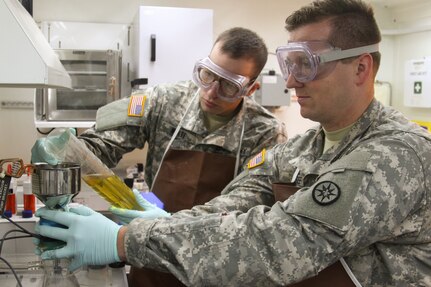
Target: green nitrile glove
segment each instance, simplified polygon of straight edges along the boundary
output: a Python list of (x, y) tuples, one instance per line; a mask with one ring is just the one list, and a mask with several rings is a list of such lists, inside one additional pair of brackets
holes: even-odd
[(73, 271), (84, 265), (103, 265), (120, 261), (117, 248), (117, 241), (118, 231), (122, 227), (101, 214), (94, 211), (87, 207), (81, 205), (77, 207), (70, 207), (69, 211), (57, 210), (51, 210), (44, 208), (40, 208), (35, 215), (66, 226), (68, 228), (63, 228), (37, 224), (35, 230), (38, 233), (43, 236), (48, 237), (66, 242), (66, 246), (59, 249), (50, 250), (46, 251), (41, 254), (41, 259), (50, 259), (73, 258), (68, 270)]
[(34, 163), (41, 162), (45, 162), (52, 165), (56, 165), (61, 161), (61, 157), (64, 156), (64, 152), (65, 146), (68, 142), (71, 135), (75, 136), (76, 132), (74, 128), (70, 128), (65, 130), (59, 134), (48, 135), (47, 137), (37, 139), (31, 150), (31, 162)]
[(119, 218), (121, 222), (126, 224), (130, 223), (133, 219), (137, 218), (154, 219), (162, 217), (167, 217), (171, 216), (169, 213), (144, 199), (138, 190), (134, 189), (133, 192), (137, 202), (142, 207), (144, 211), (140, 211), (127, 209), (119, 208), (112, 206), (108, 209)]

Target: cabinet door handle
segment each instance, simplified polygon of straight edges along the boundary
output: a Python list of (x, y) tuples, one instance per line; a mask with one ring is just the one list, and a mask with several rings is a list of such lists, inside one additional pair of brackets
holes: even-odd
[(153, 62), (157, 61), (156, 60), (156, 36), (155, 34), (151, 34), (151, 56), (150, 60)]

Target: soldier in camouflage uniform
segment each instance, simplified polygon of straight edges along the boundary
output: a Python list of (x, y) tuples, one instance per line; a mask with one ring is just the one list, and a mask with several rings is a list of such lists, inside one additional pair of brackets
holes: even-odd
[(145, 168), (145, 180), (151, 188), (165, 151), (174, 132), (189, 107), (178, 134), (172, 143), (171, 148), (201, 151), (236, 157), (240, 147), (238, 173), (242, 170), (244, 164), (264, 147), (270, 147), (287, 139), (287, 135), (284, 125), (265, 109), (249, 97), (260, 86), (255, 80), (266, 63), (267, 51), (262, 39), (252, 31), (242, 28), (233, 28), (222, 33), (216, 41), (210, 56), (213, 61), (217, 60), (233, 72), (248, 77), (250, 81), (243, 94), (232, 101), (227, 101), (216, 96), (215, 88), (199, 88), (194, 82), (188, 81), (171, 84), (163, 84), (148, 88), (141, 93), (146, 96), (143, 113), (136, 115), (129, 112), (130, 97), (106, 105), (98, 110), (95, 127), (84, 132), (80, 137), (95, 154), (109, 167), (115, 166), (125, 153), (131, 152), (136, 148), (142, 148), (148, 142), (148, 150)]
[[(169, 217), (155, 220), (135, 219), (126, 227), (115, 229), (109, 221), (90, 211), (77, 209), (69, 213), (44, 211), (39, 214), (68, 225), (68, 251), (83, 264), (109, 262), (122, 259), (135, 266), (145, 266), (170, 272), (189, 286), (285, 286), (317, 278), (339, 262), (351, 282), (343, 286), (431, 286), (431, 134), (390, 107), (385, 107), (373, 98), (373, 84), (378, 69), (380, 56), (375, 44), (380, 41), (380, 34), (371, 8), (359, 0), (321, 0), (304, 7), (290, 15), (286, 21), (290, 42), (276, 51), (286, 79), (287, 87), (295, 89), (303, 116), (319, 122), (319, 126), (259, 154), (249, 162), (247, 169), (232, 181), (219, 196), (204, 205), (181, 211)], [(89, 247), (92, 241), (77, 236), (93, 228), (100, 222), (113, 227), (113, 231), (105, 232), (108, 227), (95, 232), (101, 234), (114, 234), (108, 249), (116, 251), (116, 257), (100, 250), (86, 254), (84, 247), (73, 247), (74, 241)], [(46, 236), (56, 236), (55, 231), (41, 228), (40, 233)], [(54, 251), (43, 255), (48, 258), (63, 257)], [(100, 243), (104, 237), (96, 234), (92, 240)], [(314, 286), (337, 286), (324, 284), (314, 280)], [(325, 42), (341, 49), (329, 48)]]
[[(219, 195), (222, 190), (254, 155), (264, 148), (268, 148), (287, 139), (287, 135), (284, 125), (269, 112), (250, 97), (259, 86), (256, 80), (266, 62), (268, 53), (264, 41), (255, 33), (245, 28), (231, 28), (218, 37), (208, 58), (198, 61), (193, 72), (193, 81), (186, 81), (173, 84), (163, 84), (148, 88), (127, 98), (108, 104), (98, 110), (95, 127), (84, 132), (79, 138), (109, 167), (115, 167), (124, 154), (148, 144), (144, 176), (153, 193), (163, 201), (165, 210), (172, 212), (202, 204)], [(130, 286), (144, 286), (148, 287), (162, 285), (176, 286), (178, 281), (168, 274), (156, 274), (154, 270), (147, 271), (147, 276), (142, 275), (144, 270), (131, 269)], [(111, 206), (111, 211), (127, 223), (123, 210)], [(144, 211), (138, 216), (147, 218), (155, 215)], [(33, 149), (33, 159), (38, 153), (37, 149)]]

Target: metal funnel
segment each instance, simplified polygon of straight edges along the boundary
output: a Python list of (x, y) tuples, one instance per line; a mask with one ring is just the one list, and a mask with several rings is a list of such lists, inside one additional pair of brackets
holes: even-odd
[(70, 202), (72, 198), (78, 194), (81, 188), (81, 174), (80, 165), (75, 163), (65, 163), (67, 162), (55, 165), (51, 165), (46, 163), (38, 163), (32, 164), (32, 193), (50, 209), (56, 209), (63, 208)]

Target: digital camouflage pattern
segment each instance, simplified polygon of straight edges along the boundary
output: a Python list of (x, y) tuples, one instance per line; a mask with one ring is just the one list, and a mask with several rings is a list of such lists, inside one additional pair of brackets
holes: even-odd
[[(165, 150), (177, 126), (191, 101), (198, 91), (198, 87), (190, 81), (173, 84), (165, 84), (145, 89), (142, 93), (147, 96), (143, 117), (134, 117), (128, 116), (129, 98), (122, 99), (98, 109), (95, 127), (84, 132), (80, 137), (95, 154), (109, 167), (115, 166), (125, 153), (131, 152), (136, 148), (142, 148), (148, 142), (148, 149), (145, 167), (145, 179), (150, 187), (151, 186)], [(227, 155), (236, 156), (241, 132), (242, 124), (245, 120), (245, 128), (240, 156), (240, 162), (241, 166), (247, 163), (251, 157), (265, 147), (269, 147), (286, 140), (287, 136), (284, 124), (279, 121), (264, 108), (248, 97), (244, 99), (241, 109), (236, 116), (224, 126), (211, 133), (205, 128), (203, 113), (199, 105), (199, 95), (193, 102), (180, 131), (171, 147), (176, 149), (202, 151)]]
[[(277, 146), (267, 152), (264, 164), (242, 173), (225, 188), (222, 195), (203, 205), (176, 213), (172, 217), (155, 220), (135, 219), (129, 226), (125, 239), (127, 261), (134, 266), (144, 266), (171, 272), (184, 283), (191, 286), (284, 286), (315, 275), (320, 271), (343, 257), (362, 286), (431, 286), (431, 135), (425, 130), (409, 121), (398, 112), (374, 100), (342, 141), (322, 154), (324, 139), (322, 128), (318, 127)], [(302, 188), (285, 202), (274, 202), (271, 189), (272, 183), (290, 183), (297, 168), (300, 172), (294, 184)], [(322, 191), (331, 191), (329, 187), (337, 186), (338, 199), (326, 194), (331, 199), (328, 204), (322, 204)]]

